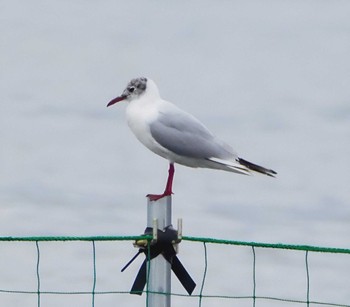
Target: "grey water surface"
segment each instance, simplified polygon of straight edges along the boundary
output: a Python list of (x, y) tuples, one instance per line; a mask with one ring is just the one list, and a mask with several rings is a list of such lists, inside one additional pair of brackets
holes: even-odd
[[(106, 103), (122, 92), (129, 79), (141, 76), (150, 77), (159, 85), (161, 95), (199, 118), (216, 134), (234, 147), (241, 157), (278, 171), (277, 179), (259, 175), (251, 177), (210, 170), (176, 167), (173, 202), (173, 220), (184, 218), (184, 235), (262, 242), (303, 244), (350, 248), (350, 59), (350, 1), (184, 1), (168, 2), (146, 1), (19, 1), (0, 1), (0, 104), (0, 236), (84, 235), (136, 235), (142, 233), (146, 224), (146, 194), (162, 192), (167, 174), (167, 162), (144, 148), (129, 131), (124, 117), (125, 103), (106, 109)], [(91, 291), (93, 282), (91, 243), (41, 243), (41, 291)], [(306, 300), (305, 253), (256, 249), (256, 295)], [(252, 252), (250, 248), (208, 245), (208, 273), (203, 294), (252, 296)], [(350, 304), (350, 256), (310, 253), (310, 300)], [(136, 252), (129, 242), (96, 242), (97, 291), (128, 291), (141, 263), (141, 257), (123, 274), (119, 270)], [(37, 291), (35, 243), (1, 242), (0, 247), (0, 289)], [(203, 244), (182, 242), (179, 257), (198, 284), (195, 294), (199, 293), (204, 267)], [(91, 306), (91, 295), (41, 295), (41, 306)], [(96, 295), (96, 306), (144, 306), (144, 298), (127, 295)], [(0, 306), (37, 306), (37, 295), (0, 293)], [(203, 299), (204, 306), (252, 306), (252, 300)], [(187, 304), (198, 305), (198, 299), (173, 297), (174, 305)], [(291, 306), (300, 304), (261, 300), (257, 306)], [(173, 286), (175, 293), (185, 293), (174, 277)]]

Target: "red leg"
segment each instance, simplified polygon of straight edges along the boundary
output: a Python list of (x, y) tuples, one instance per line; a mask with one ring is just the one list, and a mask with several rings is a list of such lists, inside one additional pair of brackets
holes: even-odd
[(155, 201), (166, 196), (172, 195), (173, 194), (172, 190), (172, 186), (175, 169), (173, 163), (170, 163), (169, 166), (167, 183), (164, 191), (163, 194), (148, 194), (147, 196), (151, 201)]

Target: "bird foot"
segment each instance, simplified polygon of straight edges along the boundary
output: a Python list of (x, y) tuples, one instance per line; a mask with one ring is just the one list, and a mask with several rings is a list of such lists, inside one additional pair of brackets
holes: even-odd
[(156, 201), (162, 198), (167, 196), (171, 196), (173, 194), (172, 189), (173, 178), (175, 169), (174, 168), (174, 164), (172, 163), (170, 163), (168, 173), (169, 173), (165, 189), (163, 193), (164, 194), (149, 194), (145, 197), (148, 197), (150, 201)]
[(174, 193), (170, 192), (171, 193), (167, 192), (162, 193), (164, 194), (147, 194), (146, 197), (149, 198), (150, 201), (156, 201), (162, 198), (168, 196), (170, 196)]

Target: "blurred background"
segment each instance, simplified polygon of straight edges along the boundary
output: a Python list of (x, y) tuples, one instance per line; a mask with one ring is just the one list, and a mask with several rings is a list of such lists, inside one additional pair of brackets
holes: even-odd
[[(153, 79), (159, 87), (161, 96), (196, 116), (213, 132), (232, 146), (245, 159), (276, 170), (278, 174), (276, 179), (258, 175), (251, 177), (211, 170), (176, 167), (173, 202), (173, 220), (184, 218), (184, 235), (264, 242), (304, 244), (350, 248), (350, 169), (348, 160), (350, 155), (350, 3), (346, 1), (191, 1), (162, 2), (154, 1), (0, 1), (0, 76), (0, 141), (0, 236), (67, 235), (133, 235), (142, 233), (146, 225), (146, 194), (163, 192), (169, 163), (143, 147), (132, 134), (125, 121), (125, 103), (107, 109), (106, 104), (121, 93), (131, 78), (143, 76)], [(91, 284), (91, 272), (84, 268), (77, 268), (76, 260), (90, 268), (90, 245), (66, 243), (58, 245), (46, 244), (42, 257), (60, 267), (58, 276), (49, 265), (42, 285), (53, 290), (63, 285), (72, 291), (65, 273), (76, 269), (74, 288)], [(305, 297), (305, 277), (294, 277), (294, 263), (300, 263), (299, 269), (304, 272), (303, 255), (271, 252), (267, 258), (261, 262), (260, 296), (274, 290), (276, 295), (295, 297)], [(35, 246), (30, 244), (0, 243), (0, 289), (35, 289)], [(325, 256), (314, 260), (314, 273), (323, 276), (313, 281), (328, 280), (312, 284), (313, 299), (335, 300), (350, 304), (350, 295), (343, 285), (349, 282), (349, 257)], [(234, 263), (226, 251), (212, 247), (211, 263), (224, 273), (211, 275), (209, 292), (250, 293), (252, 284), (242, 285), (245, 278), (236, 274), (251, 264), (251, 251), (237, 249)], [(138, 264), (123, 275), (118, 270), (135, 252), (130, 244), (104, 243), (97, 251), (100, 270), (106, 270), (96, 285), (128, 290), (138, 269)], [(203, 272), (203, 246), (184, 243), (179, 256), (198, 283)], [(107, 307), (121, 301), (126, 306), (144, 305), (144, 300), (126, 295), (100, 298)], [(36, 305), (35, 297), (0, 295), (0, 305), (18, 306), (19, 302)], [(91, 299), (77, 296), (74, 303), (59, 297), (48, 297), (45, 306), (75, 306)], [(226, 272), (228, 263), (238, 266), (233, 268), (236, 281)], [(209, 300), (205, 306), (216, 306), (217, 302)]]

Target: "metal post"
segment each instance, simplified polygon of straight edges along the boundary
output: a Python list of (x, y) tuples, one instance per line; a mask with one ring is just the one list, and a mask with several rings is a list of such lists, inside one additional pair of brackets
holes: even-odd
[[(171, 298), (170, 294), (171, 290), (171, 265), (161, 254), (150, 261), (150, 265), (148, 285), (148, 291), (150, 291), (147, 296), (148, 306), (153, 307), (170, 307)], [(172, 207), (171, 196), (167, 196), (155, 201), (150, 201), (148, 198), (147, 211), (147, 226), (152, 228), (157, 224), (158, 229), (162, 231), (171, 224), (172, 212)]]

